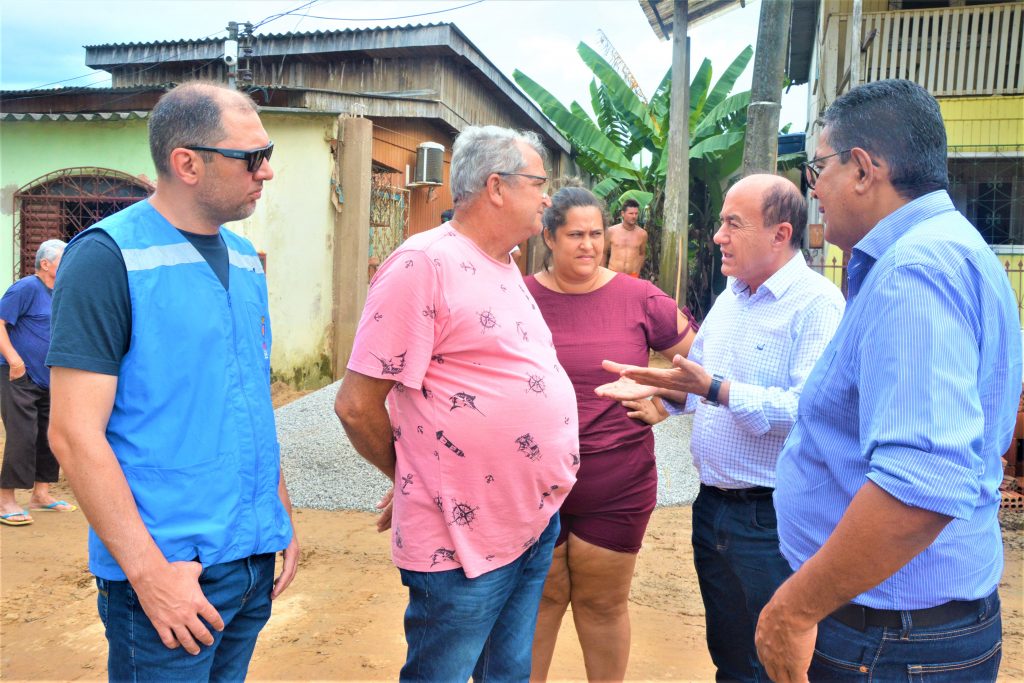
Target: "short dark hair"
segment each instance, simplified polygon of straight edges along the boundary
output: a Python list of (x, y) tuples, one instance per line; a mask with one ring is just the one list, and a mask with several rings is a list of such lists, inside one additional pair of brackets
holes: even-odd
[[(597, 208), (601, 215), (602, 227), (607, 227), (606, 207), (603, 201), (586, 188), (571, 186), (566, 186), (556, 192), (551, 198), (551, 205), (544, 212), (542, 218), (543, 230), (547, 232), (550, 238), (554, 239), (558, 229), (566, 224), (569, 211), (574, 208), (581, 208), (592, 207)], [(545, 242), (544, 266), (549, 267), (551, 253), (550, 249)]]
[(622, 203), (621, 210), (623, 211), (628, 208), (635, 208), (639, 209), (640, 205), (638, 201), (632, 198), (628, 198)]
[[(226, 108), (236, 107), (258, 112), (258, 107), (250, 97), (217, 83), (206, 81), (191, 81), (173, 88), (160, 98), (150, 114), (148, 127), (150, 150), (158, 175), (166, 176), (171, 173), (168, 155), (176, 148), (194, 145), (201, 146), (210, 146), (227, 136), (222, 124), (222, 111)], [(199, 152), (206, 158), (213, 153)]]
[(790, 243), (791, 247), (795, 249), (801, 248), (807, 219), (807, 202), (796, 186), (788, 181), (784, 183), (777, 183), (768, 188), (764, 195), (762, 205), (763, 220), (766, 228), (785, 222), (792, 225), (792, 233)]
[[(911, 200), (934, 191), (948, 189), (947, 150), (945, 129), (938, 103), (928, 91), (912, 81), (889, 79), (869, 83), (856, 87), (835, 100), (822, 117), (829, 146), (837, 152), (859, 147), (887, 162), (890, 168), (890, 182), (901, 198)], [(844, 163), (850, 158), (844, 153), (839, 159)]]

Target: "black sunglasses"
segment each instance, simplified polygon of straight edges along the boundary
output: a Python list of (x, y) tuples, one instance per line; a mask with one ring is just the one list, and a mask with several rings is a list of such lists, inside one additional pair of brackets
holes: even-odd
[(821, 157), (817, 157), (806, 162), (802, 162), (800, 165), (804, 172), (806, 181), (809, 189), (815, 189), (816, 182), (822, 170), (815, 165), (831, 157), (848, 153), (853, 150), (849, 149), (836, 152), (832, 154)]
[(185, 150), (213, 152), (228, 158), (245, 160), (247, 164), (247, 170), (251, 173), (255, 173), (261, 166), (264, 160), (269, 160), (272, 154), (274, 147), (274, 143), (270, 142), (267, 146), (250, 150), (241, 150), (226, 148), (222, 148), (203, 146), (185, 146)]

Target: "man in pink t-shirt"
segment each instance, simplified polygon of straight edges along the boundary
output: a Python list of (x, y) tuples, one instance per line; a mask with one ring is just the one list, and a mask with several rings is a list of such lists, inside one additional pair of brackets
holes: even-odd
[(371, 284), (345, 377), (335, 407), (354, 448), (395, 483), (378, 526), (392, 529), (392, 556), (411, 595), (404, 623), (409, 652), (400, 677), (405, 680), (527, 679), (538, 604), (558, 529), (558, 510), (574, 482), (578, 463), (578, 428), (574, 389), (557, 359), (550, 332), (508, 251), (540, 231), (542, 211), (548, 206), (542, 144), (535, 135), (491, 126), (467, 128), (455, 142), (450, 170), (456, 217), (437, 228), (411, 237), (382, 264)]

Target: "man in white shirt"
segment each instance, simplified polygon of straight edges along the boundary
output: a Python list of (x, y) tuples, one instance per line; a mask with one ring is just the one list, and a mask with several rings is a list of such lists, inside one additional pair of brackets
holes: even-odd
[(708, 647), (721, 679), (748, 681), (766, 680), (753, 641), (759, 612), (792, 571), (780, 552), (773, 499), (776, 459), (796, 418), (798, 398), (808, 374), (833, 335), (843, 314), (844, 300), (837, 286), (808, 268), (800, 250), (806, 219), (806, 202), (792, 182), (775, 175), (751, 175), (739, 181), (728, 192), (721, 213), (721, 224), (714, 237), (722, 252), (722, 272), (730, 282), (702, 324), (687, 359), (677, 356), (671, 369), (642, 368), (605, 361), (605, 368), (622, 376), (618, 382), (598, 388), (598, 393), (612, 398), (631, 398), (656, 393), (695, 414), (690, 448), (702, 482), (693, 509), (694, 559), (705, 608)]

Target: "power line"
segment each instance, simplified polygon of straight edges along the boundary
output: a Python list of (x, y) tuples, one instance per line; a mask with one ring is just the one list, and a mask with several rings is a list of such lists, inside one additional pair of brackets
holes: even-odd
[[(298, 11), (312, 6), (321, 0), (311, 0), (285, 12), (270, 15), (254, 25), (253, 29), (291, 14)], [(26, 89), (27, 90), (38, 90), (52, 86), (74, 81), (91, 76), (97, 75), (96, 70), (76, 76), (47, 83)], [(137, 73), (142, 73), (157, 66), (162, 63), (178, 57), (177, 51), (174, 56), (160, 60)], [(205, 40), (226, 32), (225, 28), (191, 42), (197, 42)], [(135, 59), (137, 63), (157, 55), (157, 52), (151, 52)], [(87, 88), (111, 77), (108, 73), (100, 79), (89, 83), (81, 87)]]
[[(454, 11), (482, 3), (485, 0), (477, 0), (455, 7), (427, 12), (400, 16), (372, 18), (353, 18), (331, 17), (307, 14), (296, 14), (302, 10), (309, 8), (322, 0), (309, 0), (292, 9), (268, 16), (252, 25), (252, 30), (278, 20), (287, 16), (293, 16), (338, 21), (389, 21), (414, 18)], [(74, 81), (91, 76), (98, 75), (95, 70), (88, 73), (39, 85), (25, 90), (39, 90), (51, 86)], [(143, 73), (178, 57), (180, 51), (176, 50), (174, 55), (161, 59), (137, 72), (136, 75)], [(85, 90), (108, 79), (111, 75), (107, 74), (101, 78), (83, 85), (80, 89)], [(226, 32), (225, 28), (189, 42), (197, 42), (205, 40)], [(152, 52), (135, 58), (134, 62), (141, 62), (151, 57), (155, 57), (159, 52)], [(48, 95), (18, 97), (13, 100), (34, 99)], [(200, 69), (221, 57), (217, 57), (202, 65)]]
[(303, 14), (293, 15), (309, 18), (339, 21), (388, 21), (415, 18), (425, 16), (439, 14), (454, 11), (482, 3), (485, 0), (475, 0), (466, 4), (455, 7), (427, 12), (407, 15), (387, 17), (364, 17), (350, 18)]

